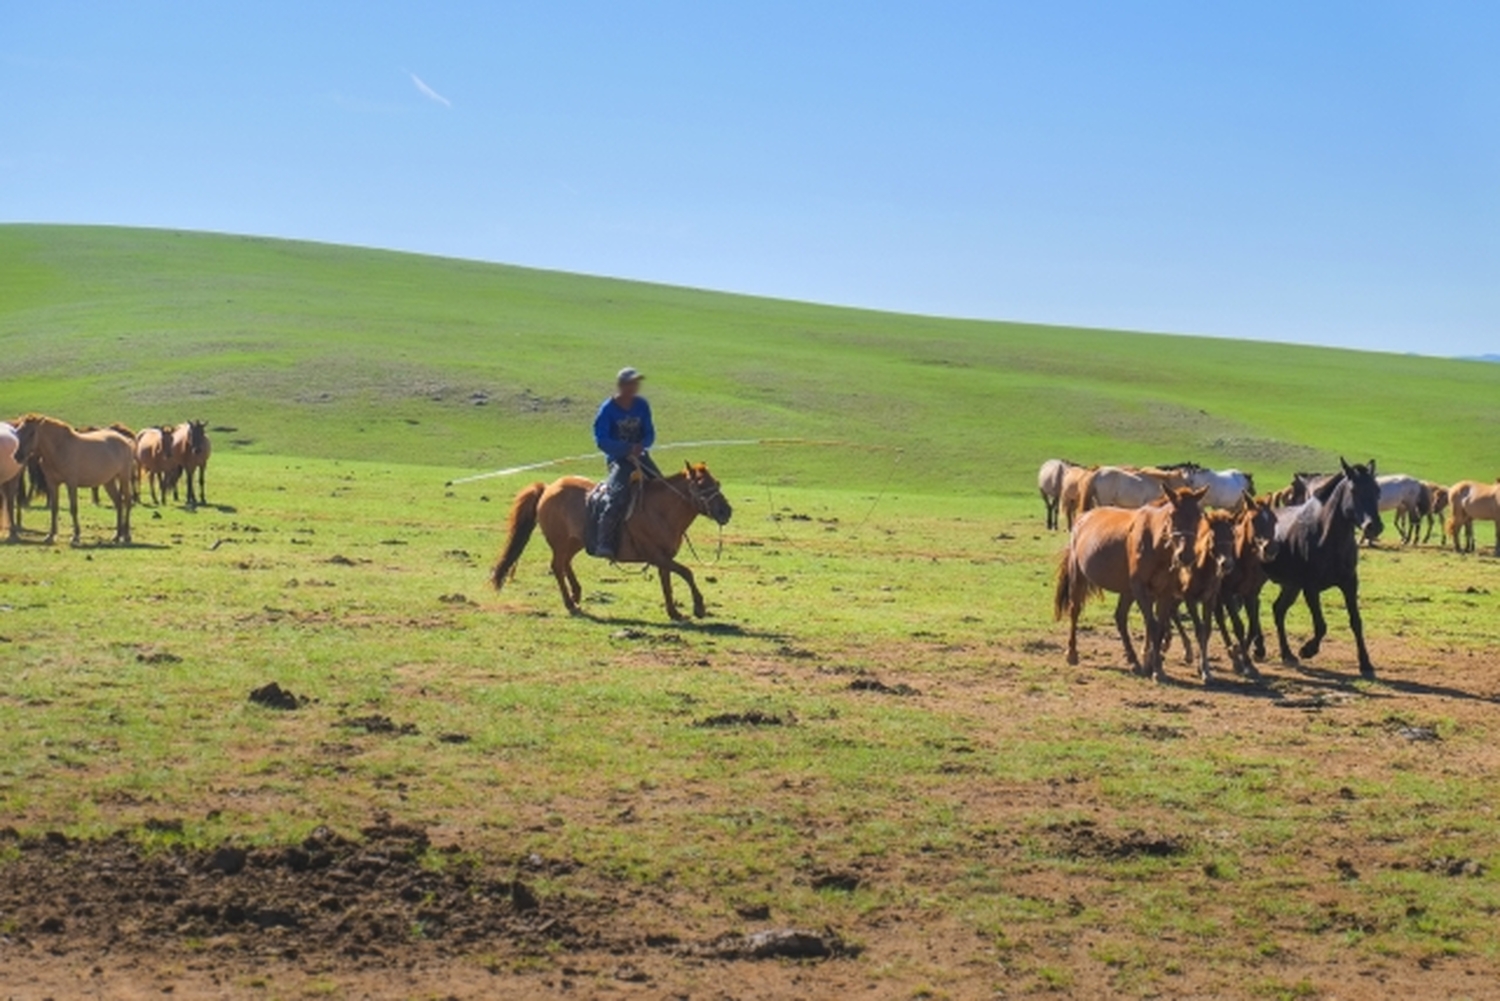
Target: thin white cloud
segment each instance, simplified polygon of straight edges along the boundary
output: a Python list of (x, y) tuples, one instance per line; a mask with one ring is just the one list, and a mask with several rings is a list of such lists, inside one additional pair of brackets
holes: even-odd
[(427, 98), (446, 107), (452, 108), (451, 101), (433, 89), (415, 73), (409, 70), (402, 70), (407, 74), (418, 91)]

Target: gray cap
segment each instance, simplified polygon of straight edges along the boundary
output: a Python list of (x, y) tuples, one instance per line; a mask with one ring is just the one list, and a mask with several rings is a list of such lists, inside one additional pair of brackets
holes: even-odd
[(644, 379), (644, 375), (636, 368), (627, 366), (619, 371), (617, 375), (617, 385), (623, 385), (629, 383), (636, 382)]

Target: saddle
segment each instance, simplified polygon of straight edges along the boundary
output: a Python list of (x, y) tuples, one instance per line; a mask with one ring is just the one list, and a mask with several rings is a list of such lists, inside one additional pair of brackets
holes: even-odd
[[(586, 513), (584, 537), (585, 551), (589, 556), (598, 556), (599, 537), (608, 496), (607, 481), (600, 481), (591, 488), (586, 497)], [(618, 523), (618, 531), (622, 533), (634, 514), (643, 491), (645, 479), (644, 473), (637, 471), (632, 476), (625, 509)]]

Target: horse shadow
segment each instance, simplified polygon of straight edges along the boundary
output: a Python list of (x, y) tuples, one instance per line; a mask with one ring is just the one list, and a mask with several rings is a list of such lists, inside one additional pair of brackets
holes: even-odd
[(196, 514), (204, 510), (208, 510), (223, 514), (238, 514), (238, 508), (234, 505), (201, 503), (194, 505), (184, 503), (174, 506), (176, 510), (190, 514)]
[(715, 637), (743, 638), (782, 643), (789, 641), (786, 634), (750, 628), (738, 623), (708, 619), (690, 619), (677, 622), (645, 619), (636, 617), (602, 615), (591, 611), (580, 609), (576, 617), (604, 626), (662, 632), (689, 633)]

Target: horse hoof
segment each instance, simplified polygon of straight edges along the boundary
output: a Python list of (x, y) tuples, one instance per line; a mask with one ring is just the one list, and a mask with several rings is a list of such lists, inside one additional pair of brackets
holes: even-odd
[(1076, 652), (1070, 652), (1066, 658), (1066, 663), (1070, 666), (1078, 666), (1080, 659)]
[(1301, 664), (1297, 658), (1288, 654), (1281, 657), (1281, 662), (1284, 667), (1293, 668), (1300, 668)]
[(1360, 666), (1360, 672), (1362, 679), (1372, 681), (1376, 679), (1376, 674), (1373, 665), (1369, 664), (1365, 664)]

